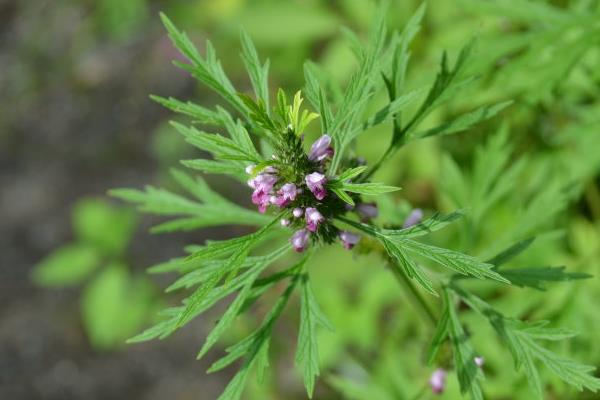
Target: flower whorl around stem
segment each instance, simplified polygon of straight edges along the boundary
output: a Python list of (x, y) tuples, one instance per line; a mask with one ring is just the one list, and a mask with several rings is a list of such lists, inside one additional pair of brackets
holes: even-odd
[(262, 164), (256, 165), (249, 165), (244, 169), (251, 177), (247, 184), (254, 190), (251, 199), (261, 213), (265, 213), (269, 206), (274, 206), (284, 211), (280, 221), (282, 227), (295, 230), (289, 241), (296, 252), (303, 252), (311, 242), (332, 243), (337, 240), (349, 251), (360, 241), (360, 235), (347, 231), (342, 231), (333, 224), (333, 219), (348, 212), (355, 212), (361, 220), (369, 220), (379, 215), (375, 203), (358, 202), (356, 208), (348, 207), (347, 203), (336, 195), (334, 189), (329, 193), (327, 186), (330, 182), (325, 173), (329, 160), (334, 153), (331, 136), (322, 135), (311, 146), (307, 155), (303, 149), (303, 137), (298, 137), (289, 128), (282, 138), (281, 146), (276, 148), (276, 153)]

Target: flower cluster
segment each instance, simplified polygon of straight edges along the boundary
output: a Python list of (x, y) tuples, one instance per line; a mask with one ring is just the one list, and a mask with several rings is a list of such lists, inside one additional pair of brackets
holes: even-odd
[[(313, 237), (317, 236), (329, 242), (332, 237), (339, 239), (345, 249), (351, 249), (360, 241), (360, 236), (351, 232), (338, 230), (330, 223), (333, 216), (348, 211), (341, 200), (326, 189), (328, 180), (325, 174), (325, 166), (334, 154), (330, 136), (325, 134), (313, 143), (308, 154), (301, 151), (302, 138), (298, 138), (299, 146), (290, 145), (289, 147), (295, 150), (293, 154), (288, 154), (284, 151), (272, 157), (272, 161), (266, 166), (249, 165), (245, 171), (253, 176), (247, 183), (253, 190), (252, 201), (258, 208), (259, 212), (264, 213), (271, 206), (290, 210), (289, 214), (280, 221), (282, 226), (296, 229), (290, 240), (293, 247), (298, 253), (304, 251)], [(358, 204), (355, 210), (362, 220), (367, 220), (377, 216), (377, 208), (373, 203)]]

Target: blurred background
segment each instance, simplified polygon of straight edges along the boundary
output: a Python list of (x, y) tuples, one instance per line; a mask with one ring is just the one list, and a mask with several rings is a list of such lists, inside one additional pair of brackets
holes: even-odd
[[(240, 92), (251, 89), (239, 56), (239, 28), (243, 26), (255, 42), (261, 57), (271, 59), (270, 87), (295, 91), (303, 86), (303, 61), (310, 58), (343, 85), (356, 65), (341, 28), (348, 27), (364, 37), (375, 8), (371, 0), (163, 0), (0, 0), (0, 399), (216, 399), (235, 371), (206, 375), (205, 371), (222, 349), (197, 362), (194, 355), (213, 322), (200, 319), (166, 341), (126, 346), (123, 341), (149, 324), (158, 308), (179, 298), (160, 294), (173, 277), (144, 274), (148, 266), (180, 255), (183, 245), (239, 234), (240, 228), (207, 229), (189, 234), (153, 235), (146, 232), (156, 219), (141, 216), (105, 195), (109, 188), (171, 184), (167, 170), (195, 153), (166, 123), (173, 115), (147, 98), (150, 93), (211, 105), (219, 100), (169, 61), (179, 57), (164, 33), (157, 13), (162, 10), (202, 48), (205, 38), (212, 40), (227, 73)], [(379, 179), (405, 188), (399, 196), (383, 199), (380, 207), (389, 218), (401, 218), (413, 207), (443, 211), (469, 205), (477, 215), (457, 232), (440, 235), (436, 242), (478, 255), (540, 232), (549, 232), (519, 261), (528, 265), (566, 265), (573, 270), (597, 274), (600, 260), (600, 101), (600, 8), (597, 1), (530, 1), (436, 0), (429, 4), (421, 34), (416, 39), (409, 75), (413, 88), (431, 81), (444, 48), (452, 55), (473, 36), (478, 36), (477, 57), (470, 69), (481, 77), (476, 93), (453, 101), (430, 117), (430, 124), (486, 101), (514, 99), (516, 103), (500, 117), (464, 135), (410, 144), (379, 174)], [(353, 258), (335, 249), (322, 254), (316, 287), (317, 296), (336, 326), (336, 334), (323, 334), (321, 349), (325, 372), (316, 392), (316, 399), (411, 399), (423, 386), (432, 370), (424, 366), (422, 351), (432, 334), (375, 258)], [(497, 303), (511, 315), (542, 319), (585, 332), (561, 350), (588, 364), (600, 365), (600, 315), (595, 307), (600, 296), (600, 284), (589, 280), (536, 293), (514, 290), (506, 296), (496, 292)], [(297, 329), (297, 313), (290, 312), (278, 330), (281, 341), (272, 345), (274, 373), (263, 386), (251, 382), (245, 396), (258, 399), (305, 399), (301, 381), (293, 369), (293, 338)], [(494, 399), (530, 399), (525, 379), (511, 369), (509, 356), (490, 343), (490, 336), (479, 339), (490, 369), (486, 388)], [(390, 138), (386, 126), (359, 142), (360, 152), (373, 161)], [(389, 26), (400, 29), (421, 2), (391, 1)], [(212, 176), (210, 184), (230, 198), (248, 205), (248, 192)], [(593, 398), (592, 394), (578, 394), (549, 377), (548, 398)], [(477, 171), (490, 171), (490, 187), (479, 194), (469, 191), (479, 177)], [(512, 156), (493, 165), (486, 164), (500, 149)], [(459, 398), (455, 381), (441, 398)], [(499, 175), (512, 173), (497, 192)], [(240, 337), (250, 320), (239, 322)]]

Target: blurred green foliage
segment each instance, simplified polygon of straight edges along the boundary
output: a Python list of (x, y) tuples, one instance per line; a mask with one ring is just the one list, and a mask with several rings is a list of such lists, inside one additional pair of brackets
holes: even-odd
[[(446, 211), (466, 206), (470, 216), (454, 228), (434, 234), (433, 243), (487, 258), (519, 240), (537, 236), (530, 248), (507, 264), (508, 268), (566, 265), (572, 271), (597, 275), (600, 270), (600, 69), (600, 3), (593, 0), (537, 1), (515, 0), (430, 1), (422, 30), (413, 47), (407, 85), (415, 89), (434, 76), (442, 49), (448, 49), (452, 59), (462, 45), (475, 36), (475, 62), (468, 67), (480, 77), (469, 90), (429, 116), (425, 123), (430, 128), (461, 112), (491, 101), (513, 99), (515, 103), (495, 121), (455, 137), (408, 144), (377, 175), (377, 179), (404, 187), (402, 194), (376, 198), (381, 212), (379, 222), (402, 221), (412, 207)], [(426, 366), (423, 351), (431, 339), (431, 329), (412, 307), (409, 295), (400, 289), (376, 257), (351, 258), (350, 254), (330, 248), (317, 257), (313, 280), (317, 299), (335, 327), (336, 332), (320, 331), (321, 362), (325, 377), (317, 386), (316, 398), (395, 399), (432, 398), (424, 389), (432, 367)], [(199, 46), (207, 35), (215, 43), (226, 71), (249, 90), (239, 57), (238, 30), (242, 25), (256, 43), (260, 53), (271, 58), (271, 87), (300, 88), (303, 82), (302, 63), (307, 57), (322, 65), (322, 73), (343, 84), (357, 65), (340, 27), (349, 26), (363, 38), (375, 9), (373, 0), (308, 1), (230, 0), (217, 1), (123, 2), (105, 0), (98, 8), (98, 24), (118, 40), (125, 40), (149, 20), (157, 20), (155, 10), (162, 9), (189, 32)], [(549, 286), (550, 292), (480, 286), (471, 289), (508, 315), (529, 319), (547, 319), (555, 326), (567, 326), (582, 333), (577, 338), (552, 349), (600, 366), (600, 346), (596, 334), (600, 329), (600, 316), (595, 308), (600, 295), (600, 281), (594, 279)], [(127, 242), (126, 221), (108, 224), (99, 211), (87, 221), (74, 222), (79, 241), (55, 252), (38, 267), (33, 278), (40, 284), (50, 286), (76, 285), (93, 275), (105, 257), (118, 258)], [(464, 312), (464, 321), (475, 347), (485, 358), (485, 391), (488, 398), (529, 399), (532, 395), (522, 374), (514, 372), (509, 354), (497, 344), (493, 330), (472, 312)], [(124, 298), (123, 287), (135, 287), (123, 266), (113, 262), (101, 270), (84, 297), (84, 315), (101, 314), (112, 315), (121, 311), (112, 300)], [(253, 384), (248, 391), (249, 398), (303, 398), (299, 378), (290, 385), (289, 328), (282, 326), (280, 342), (273, 345), (278, 370), (261, 385)], [(391, 136), (389, 126), (375, 128), (359, 139), (356, 152), (375, 162)], [(559, 399), (594, 398), (592, 394), (575, 392), (548, 373), (544, 373), (546, 397)], [(391, 1), (390, 26), (402, 26), (418, 5), (418, 1)], [(177, 158), (179, 138), (170, 143), (163, 125), (155, 140), (156, 151), (169, 160)], [(98, 343), (116, 343), (134, 331), (125, 326), (110, 332), (110, 323), (87, 322), (102, 335), (118, 334), (119, 339), (98, 339)], [(457, 381), (450, 379), (448, 390), (438, 398), (460, 399)], [(231, 343), (247, 334), (252, 321), (241, 321)], [(130, 309), (131, 321), (141, 320), (139, 309)], [(97, 223), (100, 230), (114, 233), (106, 237), (90, 227)], [(386, 99), (373, 99), (373, 110)], [(93, 299), (110, 295), (111, 303)], [(196, 94), (212, 101), (200, 88)], [(298, 326), (292, 316), (289, 325)]]
[(39, 262), (32, 272), (32, 279), (38, 286), (55, 288), (70, 287), (82, 287), (80, 306), (81, 315), (86, 332), (93, 347), (99, 350), (111, 350), (122, 346), (125, 340), (151, 319), (159, 304), (155, 288), (146, 277), (132, 274), (126, 262), (126, 251), (137, 224), (137, 216), (130, 209), (114, 206), (103, 199), (90, 198), (80, 200), (74, 205), (72, 215), (73, 229), (75, 238), (73, 242), (57, 249)]

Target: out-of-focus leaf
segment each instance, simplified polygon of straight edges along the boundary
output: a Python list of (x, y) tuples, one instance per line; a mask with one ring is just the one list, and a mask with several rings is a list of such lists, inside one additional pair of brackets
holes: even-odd
[(58, 249), (49, 255), (36, 265), (32, 273), (32, 278), (37, 285), (54, 287), (69, 286), (77, 285), (89, 277), (92, 272), (98, 267), (100, 261), (100, 257), (97, 251), (93, 248), (87, 245), (71, 244)]

